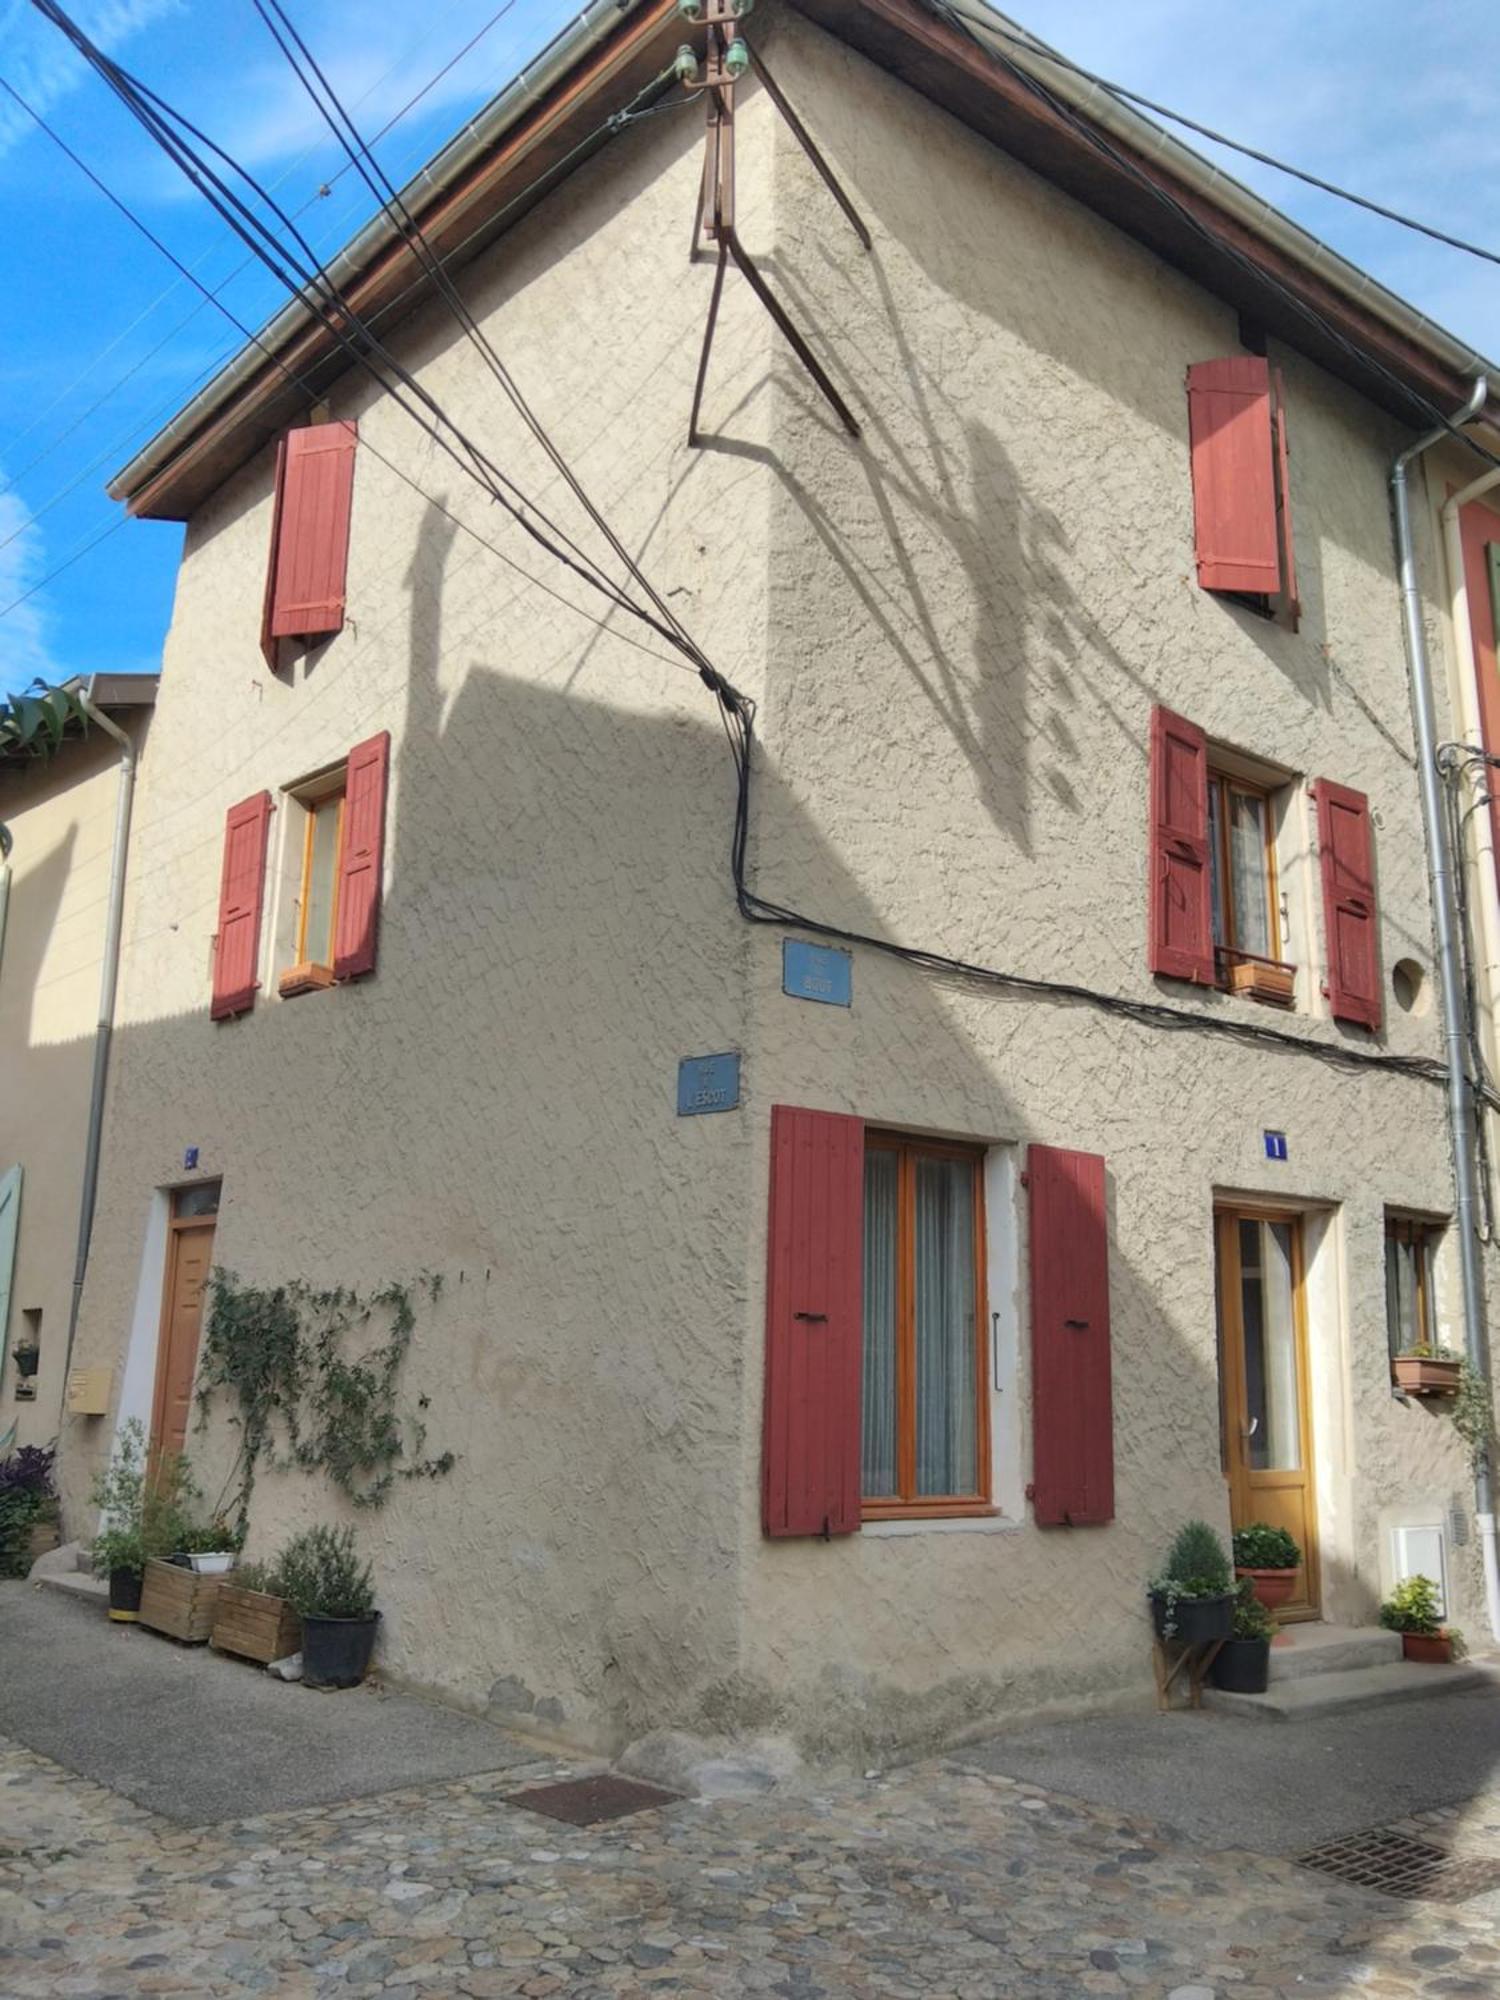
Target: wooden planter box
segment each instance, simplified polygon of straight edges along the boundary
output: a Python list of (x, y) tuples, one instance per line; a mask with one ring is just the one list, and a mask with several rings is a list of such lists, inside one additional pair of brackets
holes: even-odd
[(213, 1627), (216, 1601), (221, 1584), (220, 1577), (200, 1575), (162, 1560), (151, 1560), (145, 1567), (139, 1615), (139, 1622), (187, 1644), (207, 1643)]
[(1459, 1359), (1415, 1356), (1396, 1356), (1393, 1362), (1394, 1381), (1398, 1389), (1409, 1395), (1420, 1396), (1446, 1396), (1457, 1394), (1462, 1363)]
[(301, 1644), (301, 1625), (297, 1614), (282, 1598), (234, 1584), (232, 1577), (220, 1580), (210, 1641), (214, 1649), (268, 1664), (297, 1652)]
[(1293, 1004), (1295, 989), (1295, 967), (1257, 959), (1245, 959), (1231, 963), (1228, 969), (1229, 991), (1286, 1008)]

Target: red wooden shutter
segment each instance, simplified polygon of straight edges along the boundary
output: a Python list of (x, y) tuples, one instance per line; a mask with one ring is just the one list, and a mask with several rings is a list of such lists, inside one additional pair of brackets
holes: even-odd
[(336, 980), (353, 979), (375, 969), (382, 882), (385, 811), (390, 743), (389, 732), (383, 731), (349, 752), (339, 865), (333, 970)]
[(276, 640), (273, 634), (273, 622), (276, 606), (277, 554), (280, 544), (287, 442), (284, 436), (277, 442), (272, 526), (263, 600), (261, 650), (269, 668), (275, 673), (277, 665)]
[(1205, 984), (1215, 981), (1208, 817), (1208, 767), (1205, 735), (1195, 724), (1159, 705), (1152, 711), (1149, 778), (1149, 965), (1152, 972)]
[(263, 791), (229, 809), (226, 824), (218, 930), (214, 950), (211, 1018), (220, 1020), (250, 1010), (256, 993), (268, 830), (272, 804), (269, 792)]
[(1383, 1017), (1372, 833), (1367, 796), (1323, 778), (1311, 787), (1317, 813), (1327, 957), (1326, 991), (1334, 1017), (1378, 1030)]
[(1263, 356), (1237, 356), (1190, 365), (1187, 374), (1197, 573), (1201, 587), (1228, 592), (1277, 595), (1281, 582), (1269, 368)]
[(344, 621), (345, 585), (357, 425), (343, 421), (299, 428), (288, 433), (278, 463), (278, 491), (272, 549), (268, 638), (320, 636), (340, 631)]
[(1032, 1341), (1033, 1498), (1037, 1524), (1081, 1526), (1109, 1522), (1114, 1516), (1112, 1400), (1105, 1161), (1097, 1155), (1032, 1144), (1028, 1151), (1029, 1214)]
[(777, 1105), (772, 1109), (763, 1467), (763, 1528), (769, 1537), (851, 1534), (860, 1526), (864, 1135), (858, 1118)]

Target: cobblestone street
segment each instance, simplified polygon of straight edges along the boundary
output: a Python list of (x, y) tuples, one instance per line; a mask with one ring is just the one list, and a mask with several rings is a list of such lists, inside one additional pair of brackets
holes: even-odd
[[(0, 1989), (8, 1998), (168, 1994), (567, 1996), (770, 1993), (802, 2000), (823, 1996), (1175, 1996), (1175, 2000), (1264, 2000), (1339, 1995), (1485, 1995), (1500, 1992), (1500, 1933), (1493, 1894), (1460, 1906), (1404, 1903), (1337, 1884), (1284, 1861), (1202, 1849), (1143, 1820), (1061, 1798), (949, 1755), (892, 1775), (736, 1802), (682, 1802), (584, 1831), (505, 1805), (504, 1794), (565, 1769), (552, 1761), (321, 1808), (184, 1830), (8, 1742), (0, 1753)], [(1412, 1829), (1500, 1859), (1500, 1794), (1432, 1815)]]

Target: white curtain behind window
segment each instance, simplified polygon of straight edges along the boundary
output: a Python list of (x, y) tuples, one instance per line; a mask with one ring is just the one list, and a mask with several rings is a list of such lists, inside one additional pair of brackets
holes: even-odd
[(896, 1389), (896, 1294), (898, 1158), (894, 1151), (872, 1149), (866, 1153), (864, 1174), (863, 1441), (862, 1491), (868, 1498), (897, 1494)]
[(976, 1369), (973, 1218), (973, 1169), (967, 1161), (919, 1157), (915, 1165), (916, 1458), (918, 1495), (966, 1495), (976, 1491), (975, 1386)]

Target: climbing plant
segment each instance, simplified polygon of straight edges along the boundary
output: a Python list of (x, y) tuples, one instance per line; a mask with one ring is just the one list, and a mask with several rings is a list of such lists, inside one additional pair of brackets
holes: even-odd
[[(198, 1368), (199, 1429), (204, 1428), (215, 1396), (226, 1395), (235, 1406), (230, 1420), (240, 1431), (239, 1453), (230, 1480), (239, 1486), (225, 1501), (243, 1523), (261, 1464), (325, 1474), (357, 1507), (383, 1506), (396, 1479), (443, 1477), (455, 1462), (452, 1451), (426, 1457), (425, 1396), (412, 1412), (401, 1410), (398, 1383), (416, 1322), (412, 1291), (394, 1281), (364, 1295), (342, 1287), (321, 1291), (297, 1280), (273, 1287), (248, 1287), (232, 1272), (216, 1267), (211, 1280), (209, 1308)], [(436, 1301), (442, 1278), (427, 1273), (416, 1287)], [(371, 1346), (371, 1329), (384, 1325), (385, 1338)]]
[(1467, 1447), (1472, 1462), (1477, 1465), (1482, 1461), (1494, 1438), (1494, 1415), (1492, 1391), (1488, 1380), (1464, 1361), (1459, 1371), (1459, 1385), (1450, 1407), (1451, 1418), (1454, 1428)]

